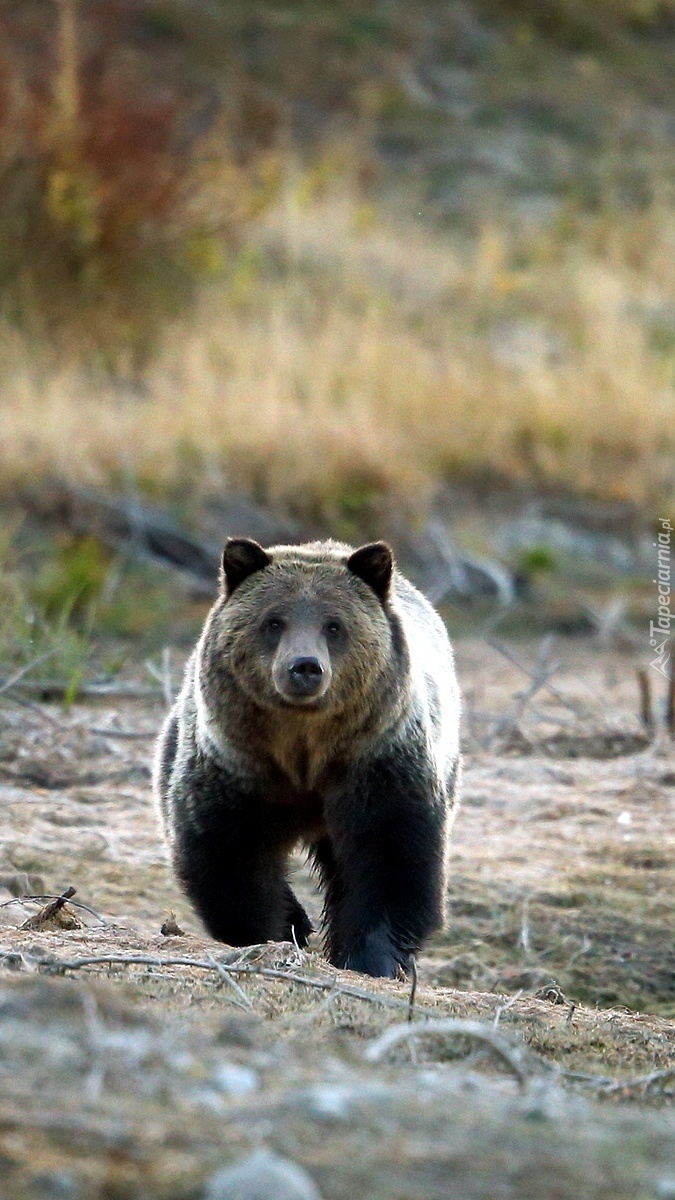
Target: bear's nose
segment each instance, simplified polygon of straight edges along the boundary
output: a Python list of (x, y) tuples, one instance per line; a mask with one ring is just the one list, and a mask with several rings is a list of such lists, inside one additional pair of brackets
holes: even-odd
[(318, 658), (309, 656), (298, 656), (290, 661), (288, 667), (291, 689), (296, 695), (311, 695), (319, 690), (324, 672), (321, 664)]

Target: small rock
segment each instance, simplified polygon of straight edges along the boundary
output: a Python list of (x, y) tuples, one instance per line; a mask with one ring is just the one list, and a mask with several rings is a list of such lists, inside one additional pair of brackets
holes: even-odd
[(299, 1102), (301, 1107), (307, 1115), (314, 1119), (325, 1121), (347, 1121), (354, 1113), (354, 1089), (346, 1085), (334, 1084), (324, 1084), (308, 1088), (299, 1095)]
[(212, 1075), (212, 1082), (218, 1089), (231, 1097), (238, 1098), (248, 1095), (256, 1091), (259, 1086), (259, 1078), (256, 1072), (247, 1066), (231, 1063), (221, 1063), (215, 1069)]
[(321, 1200), (320, 1192), (308, 1174), (302, 1167), (267, 1150), (260, 1149), (231, 1166), (216, 1171), (206, 1183), (203, 1200)]

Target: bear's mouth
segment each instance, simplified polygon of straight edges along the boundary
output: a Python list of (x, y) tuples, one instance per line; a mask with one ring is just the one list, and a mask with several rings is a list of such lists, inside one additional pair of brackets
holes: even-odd
[(297, 696), (289, 695), (277, 692), (277, 702), (281, 708), (298, 711), (314, 711), (319, 710), (325, 707), (325, 694), (318, 696)]

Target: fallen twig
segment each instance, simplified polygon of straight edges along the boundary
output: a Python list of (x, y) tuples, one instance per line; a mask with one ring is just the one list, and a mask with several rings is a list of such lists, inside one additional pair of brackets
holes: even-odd
[(146, 562), (171, 571), (174, 578), (188, 583), (192, 593), (212, 597), (214, 592), (219, 559), (219, 546), (200, 541), (171, 520), (166, 513), (141, 502), (134, 494), (117, 497), (81, 488), (58, 486), (59, 515), (73, 531), (93, 534), (111, 548), (137, 561)]
[(526, 955), (531, 953), (530, 931), (529, 918), (529, 911), (531, 896), (527, 895), (523, 900), (521, 922), (521, 927), (519, 935), (519, 942)]
[(130, 739), (155, 739), (157, 735), (157, 730), (147, 731), (139, 731), (109, 727), (87, 726), (87, 731), (93, 734), (109, 738)]
[(520, 1049), (490, 1027), (480, 1022), (456, 1018), (441, 1018), (411, 1024), (407, 1023), (392, 1026), (373, 1042), (365, 1051), (366, 1060), (373, 1063), (379, 1062), (393, 1047), (414, 1037), (431, 1035), (451, 1037), (462, 1037), (481, 1042), (488, 1047), (501, 1062), (507, 1066), (523, 1088), (528, 1081), (529, 1076), (521, 1063), (522, 1053)]
[(144, 764), (133, 764), (124, 768), (119, 768), (103, 773), (85, 772), (80, 776), (53, 776), (44, 771), (39, 767), (29, 767), (24, 770), (18, 771), (3, 763), (0, 763), (0, 773), (8, 778), (24, 784), (29, 783), (49, 789), (58, 790), (74, 786), (97, 786), (103, 783), (123, 782), (135, 774), (140, 774), (145, 777), (150, 777), (150, 768)]
[[(643, 1093), (651, 1089), (654, 1084), (661, 1083), (671, 1080), (675, 1083), (675, 1066), (654, 1071), (642, 1076), (620, 1080), (615, 1080), (599, 1085), (604, 1095), (620, 1093)], [(665, 1095), (674, 1095), (675, 1089), (658, 1089)]]
[(606, 645), (614, 644), (619, 648), (634, 652), (641, 650), (641, 642), (637, 633), (627, 625), (623, 618), (625, 611), (625, 601), (621, 599), (617, 601), (612, 601), (602, 609), (587, 602), (580, 602), (581, 610), (590, 621), (600, 641)]
[(53, 649), (38, 656), (18, 670), (6, 680), (0, 684), (0, 695), (18, 684), (28, 673), (37, 667), (55, 656), (57, 649)]
[(305, 954), (298, 943), (296, 935), (295, 926), (291, 924), (291, 933), (292, 939), (298, 958), (298, 965), (303, 967), (304, 963)]
[(240, 997), (241, 1003), (239, 1006), (250, 1010), (253, 1009), (253, 1005), (243, 988), (235, 980), (231, 971), (229, 971), (223, 966), (209, 953), (206, 958), (212, 965), (222, 980)]
[[(106, 697), (142, 698), (158, 698), (163, 695), (160, 687), (123, 681), (80, 683), (77, 688), (77, 696), (93, 698)], [(39, 681), (22, 680), (12, 683), (12, 687), (20, 686), (21, 690), (40, 695), (45, 695), (55, 699), (62, 699), (72, 687), (69, 681), (54, 679)], [(5, 690), (11, 684), (8, 680), (5, 685)]]
[[(548, 686), (550, 678), (559, 668), (559, 662), (550, 663), (548, 659), (552, 643), (552, 635), (547, 635), (541, 642), (534, 672), (526, 672), (530, 677), (532, 681), (529, 687), (524, 691), (515, 695), (516, 702), (512, 710), (499, 721), (487, 739), (486, 748), (490, 748), (499, 736), (508, 731), (515, 730), (521, 717), (535, 695), (543, 688)], [(489, 641), (488, 644), (493, 645), (498, 648), (496, 644)], [(514, 661), (509, 654), (506, 655)]]
[[(655, 1084), (660, 1084), (670, 1079), (675, 1080), (675, 1067), (656, 1070), (644, 1075), (631, 1078), (617, 1079), (578, 1072), (566, 1070), (561, 1071), (562, 1077), (567, 1080), (594, 1088), (600, 1095), (607, 1096), (623, 1093), (627, 1096), (648, 1092)], [(675, 1089), (667, 1089), (659, 1088), (656, 1093), (666, 1096), (671, 1096), (675, 1094)]]
[(0, 1129), (37, 1130), (62, 1137), (74, 1134), (99, 1142), (112, 1149), (118, 1148), (127, 1150), (134, 1133), (129, 1121), (110, 1120), (98, 1115), (92, 1116), (79, 1112), (75, 1113), (47, 1111), (41, 1112), (24, 1112), (15, 1105), (10, 1108), (0, 1108)]
[[(501, 643), (491, 638), (486, 638), (486, 643), (526, 675), (533, 681), (540, 677), (535, 666), (534, 671), (519, 660), (508, 648)], [(577, 716), (581, 714), (580, 706), (575, 702), (571, 700), (558, 688), (550, 682), (548, 678), (541, 682), (541, 688), (554, 696), (562, 704)], [(550, 647), (551, 638), (549, 634), (542, 644), (542, 646), (548, 642)]]
[(63, 734), (63, 723), (42, 706), (35, 702), (28, 699), (24, 696), (15, 694), (11, 695), (3, 694), (0, 698), (3, 702), (12, 706), (23, 708), (35, 714), (42, 720), (54, 729), (58, 729), (61, 734)]
[(161, 667), (157, 668), (151, 660), (146, 660), (145, 666), (150, 676), (160, 684), (167, 708), (171, 708), (173, 704), (173, 688), (171, 676), (170, 653), (170, 647), (166, 646), (162, 649), (161, 660)]
[(503, 1004), (498, 1005), (495, 1011), (493, 1022), (493, 1029), (497, 1031), (502, 1014), (516, 1004), (523, 994), (523, 988), (519, 989)]
[[(257, 976), (268, 979), (275, 979), (322, 991), (333, 991), (336, 986), (336, 978), (323, 980), (276, 968), (259, 967), (252, 964), (237, 965), (182, 956), (163, 957), (159, 956), (102, 954), (85, 956), (69, 960), (31, 956), (32, 960), (49, 974), (61, 974), (90, 967), (110, 965), (141, 965), (162, 967), (185, 966), (200, 970), (215, 971), (218, 975), (221, 971), (240, 976)], [(387, 1008), (405, 1010), (409, 1008), (409, 1000), (376, 993), (345, 983), (340, 983), (340, 990), (342, 994)], [(0, 951), (0, 959), (6, 958), (9, 953)], [(425, 1012), (434, 1010), (421, 1009), (417, 1011)]]
[(44, 907), (42, 915), (46, 918), (53, 915), (61, 909), (65, 904), (69, 900), (76, 894), (76, 888), (71, 885), (60, 894), (55, 897), (53, 901)]
[[(435, 579), (431, 580), (423, 590), (433, 604), (438, 604), (453, 594), (466, 598), (477, 595), (493, 594), (503, 610), (509, 610), (516, 598), (514, 579), (510, 571), (496, 560), (475, 557), (464, 552), (459, 553), (447, 531), (439, 520), (429, 521), (424, 532), (440, 560)], [(477, 576), (482, 583), (476, 588)], [(485, 586), (486, 580), (488, 585), (487, 592)]]

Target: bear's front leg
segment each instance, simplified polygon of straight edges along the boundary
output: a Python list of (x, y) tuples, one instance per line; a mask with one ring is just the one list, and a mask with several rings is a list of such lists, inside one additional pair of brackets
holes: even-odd
[(346, 790), (332, 798), (327, 810), (328, 838), (316, 848), (316, 857), (326, 885), (326, 949), (332, 965), (376, 976), (393, 977), (410, 966), (410, 959), (428, 935), (442, 926), (444, 918), (446, 841), (451, 800), (444, 783), (438, 780), (422, 751), (410, 753), (410, 747), (401, 747), (355, 771)]
[(188, 770), (176, 774), (169, 788), (168, 805), (172, 814), (172, 860), (177, 877), (211, 936), (230, 945), (243, 946), (265, 942), (295, 939), (300, 946), (305, 946), (313, 926), (285, 878), (288, 842), (273, 813), (253, 788), (242, 786), (241, 781), (195, 755)]
[(296, 941), (300, 947), (306, 946), (313, 926), (285, 878), (285, 855), (274, 849), (243, 841), (239, 830), (222, 828), (204, 834), (185, 830), (174, 852), (174, 868), (183, 888), (211, 937), (233, 946), (246, 946), (271, 941)]

